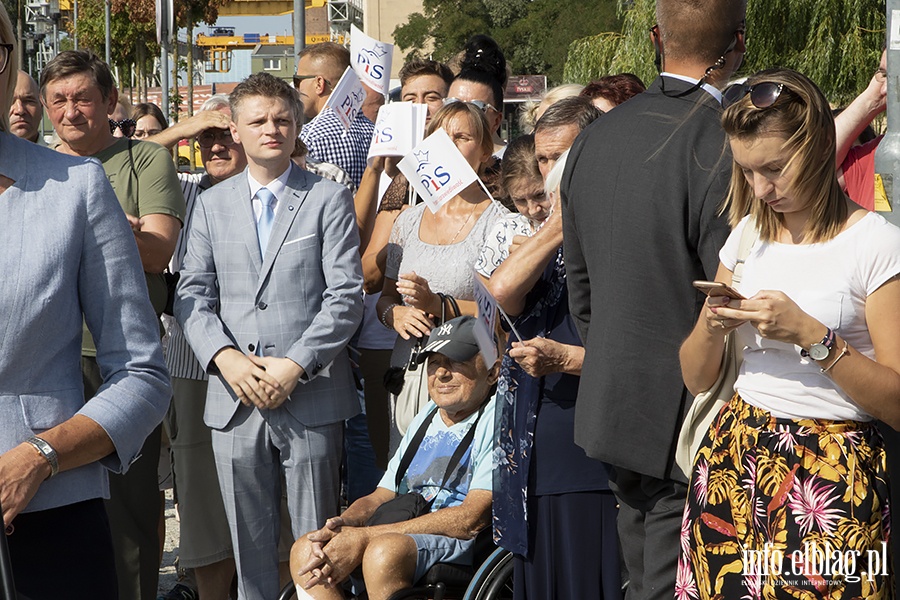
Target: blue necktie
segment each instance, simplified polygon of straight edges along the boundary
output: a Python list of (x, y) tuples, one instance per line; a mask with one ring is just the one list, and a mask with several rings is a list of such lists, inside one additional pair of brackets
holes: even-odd
[(256, 194), (256, 198), (260, 200), (262, 204), (262, 208), (257, 225), (258, 238), (261, 257), (264, 258), (270, 235), (274, 221), (274, 206), (276, 199), (273, 193), (265, 187), (261, 187)]

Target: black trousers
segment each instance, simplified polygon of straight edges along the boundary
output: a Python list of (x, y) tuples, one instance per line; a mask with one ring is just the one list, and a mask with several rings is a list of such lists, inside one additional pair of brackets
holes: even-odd
[(118, 590), (112, 541), (103, 499), (93, 499), (48, 510), (20, 514), (13, 520), (14, 532), (7, 537), (16, 587), (20, 600), (118, 600)]
[[(119, 583), (119, 596), (125, 600), (156, 600), (160, 562), (160, 546), (158, 526), (162, 506), (158, 484), (158, 466), (162, 427), (160, 423), (146, 439), (141, 449), (141, 458), (131, 465), (125, 475), (109, 473), (110, 497), (105, 503), (115, 550), (116, 569)], [(102, 378), (95, 358), (82, 356), (82, 371), (85, 387), (85, 399), (91, 398), (102, 384)]]
[(663, 480), (616, 467), (610, 473), (610, 485), (620, 505), (617, 522), (619, 538), (628, 579), (625, 600), (669, 600), (674, 597), (682, 520), (688, 487), (683, 483), (668, 479)]

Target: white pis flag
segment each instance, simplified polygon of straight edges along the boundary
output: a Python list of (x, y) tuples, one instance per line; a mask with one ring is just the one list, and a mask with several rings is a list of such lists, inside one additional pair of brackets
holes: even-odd
[(370, 37), (354, 25), (351, 28), (351, 40), (350, 44), (351, 60), (351, 65), (361, 81), (370, 88), (384, 95), (389, 94), (391, 69), (394, 44), (385, 43)]
[(369, 165), (374, 157), (391, 156), (401, 157), (410, 153), (416, 145), (423, 140), (428, 109), (426, 105), (407, 102), (397, 102), (380, 106), (368, 155)]
[(356, 118), (366, 97), (366, 93), (356, 73), (349, 66), (334, 88), (322, 110), (331, 109), (337, 115), (345, 130), (349, 130), (351, 124)]
[(444, 204), (471, 184), (478, 180), (478, 176), (459, 151), (454, 143), (443, 129), (438, 129), (418, 145), (399, 162), (398, 167), (431, 211), (435, 213)]
[(498, 310), (498, 305), (496, 300), (479, 278), (477, 271), (473, 271), (474, 289), (474, 297), (477, 308), (477, 315), (474, 330), (474, 334), (486, 366), (490, 368), (495, 362), (498, 356), (495, 336)]

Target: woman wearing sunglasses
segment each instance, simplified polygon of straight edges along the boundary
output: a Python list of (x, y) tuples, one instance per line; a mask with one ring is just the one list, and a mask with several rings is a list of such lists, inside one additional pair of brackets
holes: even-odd
[(883, 443), (872, 419), (900, 426), (900, 231), (877, 214), (864, 211), (842, 193), (835, 172), (835, 129), (827, 99), (807, 77), (784, 68), (754, 74), (742, 87), (729, 91), (722, 120), (734, 158), (728, 214), (734, 230), (721, 251), (717, 280), (730, 285), (744, 228), (754, 228), (758, 237), (747, 255), (738, 289), (747, 299), (707, 298), (697, 325), (681, 348), (682, 374), (692, 394), (711, 387), (723, 357), (725, 334), (734, 329), (743, 360), (732, 401), (719, 413), (695, 459), (683, 525), (677, 597), (788, 597), (821, 598), (892, 597), (889, 550), (889, 487)]

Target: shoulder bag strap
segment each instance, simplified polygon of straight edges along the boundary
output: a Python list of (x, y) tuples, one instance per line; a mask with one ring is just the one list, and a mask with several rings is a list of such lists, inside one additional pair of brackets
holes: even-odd
[[(461, 316), (461, 312), (458, 304), (456, 300), (452, 295), (439, 292), (437, 292), (441, 303), (441, 323), (445, 322), (448, 320)], [(449, 304), (451, 314), (448, 317), (446, 308)]]
[(395, 492), (399, 494), (400, 484), (420, 446), (431, 423), (435, 415), (439, 409), (436, 408), (422, 423), (412, 438), (401, 459), (395, 477)]
[(742, 279), (744, 266), (746, 259), (749, 255), (751, 248), (758, 238), (758, 232), (751, 216), (743, 230), (740, 239), (738, 250), (737, 262), (736, 262), (732, 277), (732, 287), (739, 285)]
[(480, 408), (477, 416), (474, 422), (458, 445), (454, 453), (451, 457), (447, 465), (441, 484), (441, 489), (445, 488), (447, 481), (459, 464), (464, 454), (471, 445), (475, 435), (476, 429), (485, 407), (486, 402)]
[[(140, 205), (140, 182), (138, 173), (136, 168), (132, 149), (134, 142), (133, 138), (128, 138), (128, 150), (130, 167), (135, 179), (135, 202), (139, 208)], [(136, 215), (134, 216), (138, 217), (141, 215)]]

